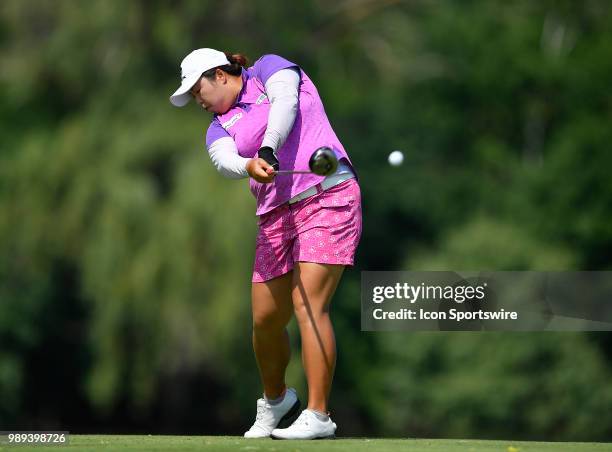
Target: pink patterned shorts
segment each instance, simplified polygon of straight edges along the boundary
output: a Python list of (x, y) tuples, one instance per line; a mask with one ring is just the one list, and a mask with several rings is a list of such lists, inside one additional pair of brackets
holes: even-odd
[(353, 178), (293, 204), (284, 204), (259, 217), (254, 268), (252, 282), (263, 282), (285, 274), (292, 270), (296, 261), (346, 265), (353, 265), (355, 252), (360, 239), (362, 227), (360, 190), (357, 181)]

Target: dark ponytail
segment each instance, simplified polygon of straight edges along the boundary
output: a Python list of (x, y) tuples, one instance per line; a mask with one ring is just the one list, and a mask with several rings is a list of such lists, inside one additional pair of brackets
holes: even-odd
[(225, 72), (231, 75), (236, 76), (241, 75), (243, 67), (246, 67), (249, 61), (244, 55), (240, 54), (233, 54), (225, 52), (226, 57), (230, 63), (229, 65), (225, 65), (210, 69), (202, 74), (206, 79), (213, 80), (215, 77), (216, 69), (220, 69)]
[(231, 65), (236, 65), (236, 64), (242, 67), (246, 67), (247, 66), (249, 62), (246, 56), (245, 56), (241, 54), (235, 54), (225, 53)]

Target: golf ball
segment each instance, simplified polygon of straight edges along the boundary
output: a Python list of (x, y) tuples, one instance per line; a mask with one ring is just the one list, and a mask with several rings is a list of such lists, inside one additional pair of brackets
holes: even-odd
[(388, 157), (389, 164), (393, 166), (398, 166), (402, 164), (403, 162), (404, 156), (402, 152), (398, 150), (394, 150), (396, 151), (391, 152)]

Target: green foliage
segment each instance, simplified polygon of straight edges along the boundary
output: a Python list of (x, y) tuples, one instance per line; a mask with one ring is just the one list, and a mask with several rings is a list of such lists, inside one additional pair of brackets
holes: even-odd
[[(53, 265), (60, 260), (70, 261), (79, 271), (79, 296), (90, 305), (91, 314), (88, 337), (94, 361), (86, 384), (93, 403), (107, 407), (116, 401), (120, 385), (127, 384), (136, 404), (148, 404), (159, 374), (200, 365), (203, 360), (224, 360), (234, 322), (248, 328), (248, 286), (226, 283), (237, 277), (249, 276), (249, 263), (243, 256), (250, 255), (254, 230), (253, 204), (244, 184), (224, 184), (211, 166), (204, 165), (203, 139), (192, 132), (201, 127), (196, 117), (170, 119), (163, 113), (164, 102), (136, 92), (119, 113), (98, 106), (80, 119), (68, 120), (54, 136), (32, 136), (3, 177), (12, 192), (3, 199), (2, 236), (14, 239), (2, 242), (3, 290), (3, 305), (12, 313), (6, 302), (24, 311), (29, 301), (36, 304), (15, 333), (25, 332), (15, 340), (26, 345), (38, 342), (36, 326), (24, 331), (43, 304), (49, 302), (50, 285), (61, 285), (62, 281), (48, 281)], [(19, 291), (19, 280), (27, 281), (28, 292)], [(19, 317), (10, 323), (21, 324)], [(127, 373), (128, 381), (120, 381)]]
[(407, 268), (422, 270), (445, 270), (449, 268), (455, 269), (474, 270), (492, 268), (499, 270), (538, 270), (543, 271), (566, 270), (574, 267), (574, 263), (570, 252), (559, 246), (552, 247), (545, 242), (540, 241), (525, 231), (522, 227), (498, 222), (485, 218), (477, 218), (447, 235), (438, 252), (433, 252), (429, 249), (424, 251), (421, 256), (415, 256), (408, 261)]
[[(438, 436), (442, 427), (445, 435), (461, 438), (465, 431), (479, 431), (479, 436), (488, 438), (503, 437), (511, 430), (514, 438), (527, 439), (544, 436), (556, 440), (606, 437), (612, 419), (608, 408), (612, 402), (612, 390), (607, 382), (611, 376), (603, 358), (580, 334), (542, 333), (470, 333), (413, 333), (407, 341), (406, 334), (391, 333), (378, 336), (380, 354), (376, 359), (383, 367), (375, 366), (363, 377), (371, 389), (367, 394), (376, 421), (387, 434), (399, 436), (411, 431), (422, 437)], [(392, 368), (385, 366), (386, 361), (396, 363)]]

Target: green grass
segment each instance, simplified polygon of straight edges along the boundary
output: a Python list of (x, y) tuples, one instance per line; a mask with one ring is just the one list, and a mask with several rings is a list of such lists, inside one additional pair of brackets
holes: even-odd
[(412, 439), (379, 439), (351, 438), (321, 441), (277, 441), (269, 439), (259, 440), (246, 440), (240, 437), (208, 436), (141, 436), (71, 435), (69, 445), (45, 447), (41, 446), (28, 447), (0, 446), (0, 452), (13, 451), (17, 452), (49, 450), (61, 451), (71, 449), (85, 452), (92, 451), (236, 451), (348, 451), (353, 452), (366, 451), (452, 452), (565, 452), (612, 451), (612, 443), (529, 442), (513, 441)]

